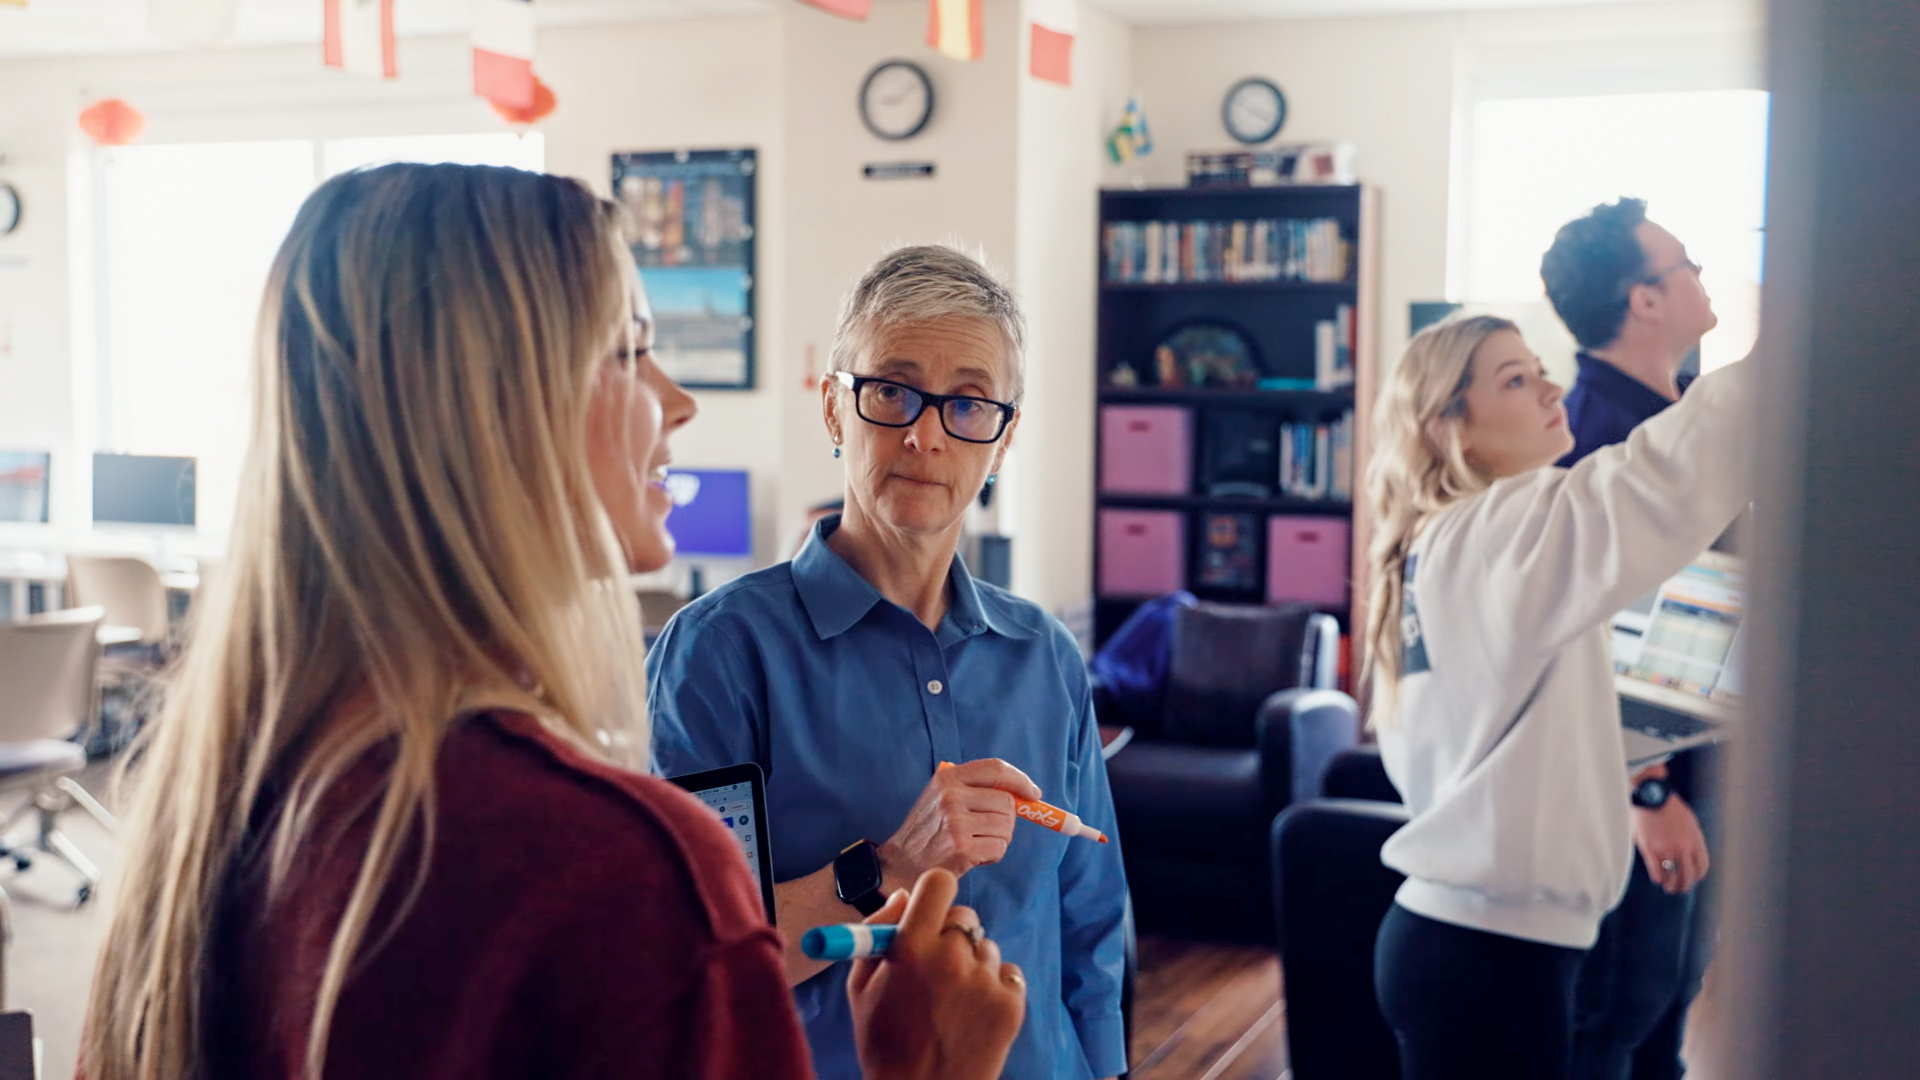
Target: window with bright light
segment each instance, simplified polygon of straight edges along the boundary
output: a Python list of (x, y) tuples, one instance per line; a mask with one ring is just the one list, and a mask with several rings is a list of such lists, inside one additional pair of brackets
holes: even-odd
[(250, 373), (256, 322), (270, 264), (301, 203), (323, 179), (350, 169), (393, 162), (508, 165), (537, 171), (544, 168), (544, 144), (540, 135), (471, 135), (119, 147), (100, 152), (98, 179), (98, 449), (129, 453), (194, 456), (197, 462), (200, 531), (223, 539), (229, 526), (250, 420)]
[(1763, 91), (1738, 90), (1481, 101), (1472, 108), (1465, 141), (1467, 189), (1454, 234), (1455, 297), (1471, 304), (1524, 310), (1547, 307), (1538, 267), (1558, 228), (1598, 205), (1627, 195), (1647, 200), (1648, 216), (1676, 235), (1704, 270), (1702, 278), (1721, 322), (1701, 343), (1703, 371), (1744, 357), (1757, 337), (1763, 227), (1768, 97)]

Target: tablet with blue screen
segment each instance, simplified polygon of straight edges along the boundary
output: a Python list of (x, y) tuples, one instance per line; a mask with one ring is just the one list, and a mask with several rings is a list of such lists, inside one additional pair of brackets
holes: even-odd
[(757, 763), (747, 762), (668, 779), (692, 794), (712, 810), (738, 844), (761, 893), (770, 924), (776, 919), (769, 830), (766, 826), (765, 777)]

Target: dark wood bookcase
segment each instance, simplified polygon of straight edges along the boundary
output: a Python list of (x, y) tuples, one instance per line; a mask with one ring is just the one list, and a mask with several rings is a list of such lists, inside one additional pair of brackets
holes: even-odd
[[(1190, 410), (1192, 473), (1185, 492), (1148, 495), (1116, 493), (1102, 489), (1103, 421), (1095, 423), (1094, 633), (1103, 642), (1146, 598), (1103, 595), (1101, 512), (1111, 510), (1173, 510), (1183, 515), (1185, 533), (1184, 586), (1206, 600), (1265, 603), (1269, 568), (1264, 528), (1256, 551), (1258, 587), (1208, 587), (1198, 580), (1208, 514), (1239, 512), (1263, 523), (1279, 515), (1310, 515), (1347, 520), (1350, 542), (1345, 567), (1350, 586), (1345, 602), (1322, 606), (1350, 630), (1365, 599), (1365, 582), (1360, 557), (1368, 540), (1367, 522), (1357, 506), (1366, 459), (1366, 436), (1377, 361), (1379, 192), (1365, 185), (1244, 188), (1163, 188), (1102, 191), (1100, 202), (1096, 373), (1098, 406), (1177, 406)], [(1108, 227), (1117, 223), (1193, 222), (1333, 219), (1347, 248), (1345, 280), (1182, 281), (1169, 284), (1110, 280)], [(1206, 475), (1211, 418), (1222, 410), (1259, 418), (1277, 433), (1283, 422), (1322, 423), (1353, 413), (1351, 455), (1353, 500), (1303, 499), (1282, 494), (1274, 476), (1269, 494), (1209, 494)], [(1316, 377), (1315, 324), (1333, 317), (1341, 304), (1353, 307), (1352, 385), (1334, 389), (1158, 386), (1155, 348), (1182, 325), (1208, 321), (1237, 329), (1250, 341), (1262, 378), (1300, 381)], [(1136, 386), (1115, 386), (1113, 373), (1123, 365), (1134, 369)]]

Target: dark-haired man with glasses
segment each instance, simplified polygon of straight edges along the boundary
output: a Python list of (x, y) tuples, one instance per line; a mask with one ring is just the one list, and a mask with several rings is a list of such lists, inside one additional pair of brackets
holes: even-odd
[[(1672, 1080), (1686, 1071), (1680, 1057), (1688, 1008), (1699, 991), (1711, 944), (1709, 903), (1700, 886), (1709, 868), (1708, 840), (1701, 819), (1710, 819), (1707, 791), (1711, 748), (1688, 751), (1631, 778), (1636, 857), (1626, 894), (1602, 925), (1599, 939), (1584, 961), (1576, 996), (1573, 1080)], [(1541, 274), (1550, 302), (1580, 345), (1578, 379), (1564, 401), (1575, 446), (1558, 464), (1569, 467), (1597, 449), (1626, 440), (1633, 429), (1680, 398), (1692, 380), (1681, 371), (1718, 321), (1700, 278), (1701, 269), (1674, 235), (1646, 217), (1646, 202), (1624, 197), (1562, 227), (1542, 260)]]
[(972, 577), (956, 552), (968, 507), (998, 472), (1020, 422), (1025, 326), (1013, 294), (977, 261), (949, 247), (895, 250), (864, 274), (845, 302), (821, 394), (831, 454), (845, 467), (844, 510), (821, 519), (793, 561), (745, 576), (686, 606), (674, 617), (648, 658), (656, 762), (668, 776), (754, 760), (766, 774), (778, 924), (788, 945), (787, 968), (819, 1077), (858, 1080), (845, 970), (805, 959), (797, 945), (810, 927), (856, 921), (934, 865), (960, 875), (960, 903), (978, 922), (955, 925), (951, 947), (975, 947), (981, 923), (1028, 981), (1027, 1017), (1002, 1074), (1011, 1080), (1092, 1080), (1127, 1068), (1120, 1010), (1126, 884), (1117, 843), (1097, 844), (1017, 822), (1014, 797), (1045, 798), (1113, 837), (1114, 819), (1086, 669), (1071, 633), (1036, 605)]

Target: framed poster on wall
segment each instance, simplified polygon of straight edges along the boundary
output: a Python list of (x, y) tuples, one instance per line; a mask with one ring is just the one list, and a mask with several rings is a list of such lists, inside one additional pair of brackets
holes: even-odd
[(684, 387), (710, 389), (751, 389), (755, 378), (755, 201), (756, 151), (744, 149), (622, 153), (612, 157), (612, 192), (630, 216), (631, 247), (656, 319), (655, 355), (663, 370)]

